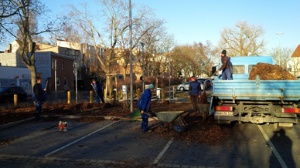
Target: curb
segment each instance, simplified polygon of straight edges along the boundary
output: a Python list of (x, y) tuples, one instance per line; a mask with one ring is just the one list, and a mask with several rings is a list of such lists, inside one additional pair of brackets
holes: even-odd
[(36, 118), (33, 117), (31, 118), (30, 118), (14, 122), (8, 123), (9, 124), (0, 125), (0, 130), (2, 130), (13, 127), (14, 126), (30, 122), (34, 120)]

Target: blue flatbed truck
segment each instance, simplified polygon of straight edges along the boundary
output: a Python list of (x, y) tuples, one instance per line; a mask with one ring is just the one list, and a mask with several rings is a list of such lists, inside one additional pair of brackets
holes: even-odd
[(214, 114), (214, 118), (219, 123), (226, 123), (228, 124), (233, 122), (246, 123), (267, 124), (274, 123), (275, 128), (282, 127), (291, 127), (298, 122), (298, 115), (300, 111), (300, 80), (260, 80), (258, 75), (255, 80), (249, 80), (249, 74), (252, 68), (259, 62), (274, 64), (274, 62), (271, 56), (256, 56), (246, 57), (240, 56), (238, 57), (231, 57), (231, 61), (233, 65), (233, 80), (223, 80), (217, 77), (214, 78), (212, 96), (210, 104), (210, 114)]

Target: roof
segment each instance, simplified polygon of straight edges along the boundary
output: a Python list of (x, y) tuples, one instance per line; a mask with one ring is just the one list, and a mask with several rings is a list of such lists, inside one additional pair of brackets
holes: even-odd
[(230, 57), (230, 61), (231, 61), (233, 65), (255, 65), (259, 62), (269, 63), (270, 64), (274, 64), (274, 60), (273, 60), (272, 56), (238, 56), (236, 57)]
[(300, 57), (300, 45), (298, 45), (291, 57)]

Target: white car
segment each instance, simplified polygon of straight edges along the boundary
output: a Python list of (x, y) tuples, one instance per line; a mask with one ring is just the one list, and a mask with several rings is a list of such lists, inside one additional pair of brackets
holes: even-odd
[[(181, 91), (185, 91), (189, 90), (190, 82), (187, 82), (180, 84), (177, 86), (177, 90)], [(201, 90), (203, 90), (204, 86), (201, 82)]]
[(188, 90), (189, 90), (190, 82), (187, 82), (180, 84), (177, 86), (177, 90), (183, 91)]

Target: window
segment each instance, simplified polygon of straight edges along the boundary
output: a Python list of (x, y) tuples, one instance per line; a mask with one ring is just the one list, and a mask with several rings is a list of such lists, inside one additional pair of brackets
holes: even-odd
[(62, 69), (61, 69), (63, 72), (64, 68), (64, 63), (63, 61), (61, 65)]
[(67, 91), (69, 90), (68, 82), (68, 78), (66, 77), (64, 77), (64, 90)]
[(245, 66), (243, 65), (233, 65), (233, 74), (244, 74), (245, 72)]
[(59, 85), (60, 87), (60, 77), (58, 77), (56, 82), (58, 87)]
[(64, 86), (68, 86), (68, 78), (66, 77), (64, 77)]
[(248, 73), (250, 74), (251, 71), (255, 65), (248, 65)]

